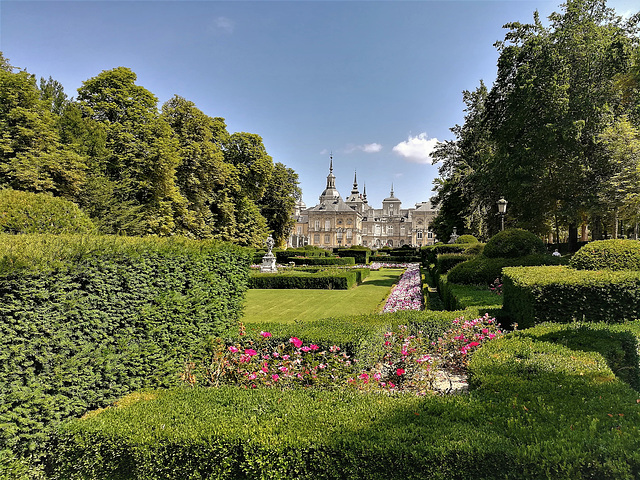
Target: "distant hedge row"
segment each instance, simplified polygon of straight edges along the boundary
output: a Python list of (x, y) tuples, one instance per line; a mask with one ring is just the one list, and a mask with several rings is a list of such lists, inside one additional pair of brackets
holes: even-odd
[(370, 269), (332, 270), (322, 270), (314, 273), (310, 273), (298, 271), (275, 273), (251, 273), (249, 281), (249, 288), (256, 289), (337, 289), (346, 290), (363, 281), (370, 273)]
[(176, 374), (188, 353), (205, 336), (223, 331), (238, 320), (247, 283), (250, 253), (238, 247), (207, 241), (199, 242), (180, 239), (27, 235), (2, 235), (0, 239), (0, 425), (0, 448), (11, 447), (17, 451), (30, 450), (45, 439), (52, 425), (58, 421), (110, 403), (129, 392), (143, 388), (173, 385), (177, 380)]
[[(471, 395), (419, 397), (408, 395), (379, 395), (345, 391), (255, 389), (245, 390), (232, 387), (143, 392), (124, 398), (117, 406), (69, 423), (59, 430), (48, 467), (53, 479), (96, 478), (162, 478), (169, 479), (198, 478), (242, 479), (256, 478), (317, 479), (444, 479), (459, 478), (514, 479), (636, 478), (640, 468), (640, 442), (636, 392), (613, 374), (610, 365), (623, 369), (638, 358), (617, 359), (621, 351), (612, 344), (620, 337), (637, 339), (640, 328), (638, 322), (616, 329), (586, 325), (560, 330), (555, 325), (512, 334), (483, 346), (470, 360)], [(597, 341), (603, 336), (612, 337), (606, 342)]]

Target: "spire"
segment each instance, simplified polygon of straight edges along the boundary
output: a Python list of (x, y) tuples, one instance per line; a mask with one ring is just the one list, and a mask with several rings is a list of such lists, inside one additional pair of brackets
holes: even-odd
[(390, 198), (394, 198), (394, 193), (393, 182), (391, 186)]
[(366, 183), (365, 182), (363, 189), (363, 202), (366, 203), (367, 203), (366, 187)]
[(358, 187), (357, 182), (357, 174), (358, 173), (354, 172), (354, 179), (353, 188), (351, 192), (352, 197), (358, 197), (359, 195)]
[(322, 203), (326, 201), (333, 201), (340, 196), (338, 192), (335, 187), (335, 178), (336, 178), (333, 174), (333, 163), (332, 152), (330, 158), (330, 172), (327, 178), (326, 188), (320, 197), (320, 202)]

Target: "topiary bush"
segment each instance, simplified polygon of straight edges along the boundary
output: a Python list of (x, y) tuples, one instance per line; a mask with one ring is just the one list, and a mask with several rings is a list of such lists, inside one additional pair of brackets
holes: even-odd
[(32, 234), (39, 233), (62, 234), (89, 234), (96, 233), (96, 227), (88, 216), (74, 203), (68, 200), (43, 193), (33, 193), (8, 189), (0, 190), (0, 233), (17, 234)]
[(497, 278), (501, 276), (503, 267), (514, 266), (562, 265), (568, 263), (568, 259), (561, 257), (556, 257), (546, 254), (543, 255), (538, 254), (515, 258), (488, 258), (484, 256), (479, 256), (470, 260), (455, 265), (448, 273), (448, 281), (452, 283), (468, 285), (489, 285)]
[(458, 244), (472, 244), (477, 243), (479, 242), (477, 238), (472, 235), (461, 235), (456, 239), (455, 243)]
[(570, 262), (571, 267), (582, 270), (640, 270), (640, 242), (636, 240), (618, 240), (612, 240), (594, 241), (582, 247), (572, 258)]
[(490, 258), (513, 258), (536, 254), (547, 254), (545, 246), (542, 240), (532, 233), (522, 229), (508, 229), (497, 234), (490, 239), (485, 246), (483, 253), (484, 256)]

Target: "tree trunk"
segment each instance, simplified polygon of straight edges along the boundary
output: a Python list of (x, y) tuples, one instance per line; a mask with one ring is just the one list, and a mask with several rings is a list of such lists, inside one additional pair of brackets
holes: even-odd
[(568, 246), (569, 252), (577, 252), (578, 230), (577, 225), (572, 223), (569, 226)]
[(614, 209), (614, 215), (613, 234), (613, 238), (616, 239), (617, 239), (619, 235), (618, 228), (618, 209), (616, 206)]

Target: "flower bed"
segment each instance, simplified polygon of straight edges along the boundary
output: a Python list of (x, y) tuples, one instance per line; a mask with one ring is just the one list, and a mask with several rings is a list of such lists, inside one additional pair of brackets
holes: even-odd
[(420, 269), (419, 264), (409, 264), (405, 272), (398, 283), (394, 288), (389, 296), (383, 309), (382, 313), (388, 313), (403, 310), (419, 310), (423, 309), (423, 300)]
[(180, 378), (191, 387), (202, 383), (215, 387), (225, 384), (234, 384), (249, 388), (264, 386), (283, 388), (290, 388), (295, 386), (333, 388), (351, 387), (367, 391), (408, 392), (420, 394), (444, 392), (449, 389), (435, 385), (442, 382), (442, 371), (446, 380), (452, 375), (464, 376), (472, 353), (483, 344), (503, 334), (495, 319), (485, 316), (471, 320), (455, 319), (449, 329), (437, 339), (431, 339), (419, 331), (413, 334), (407, 326), (401, 325), (396, 329), (385, 333), (382, 340), (381, 357), (372, 365), (362, 365), (336, 345), (324, 348), (316, 344), (305, 345), (299, 337), (292, 337), (286, 342), (274, 343), (270, 332), (261, 331), (255, 340), (246, 338), (243, 328), (239, 340), (230, 346), (218, 338), (211, 343), (207, 357), (200, 363), (188, 362)]

